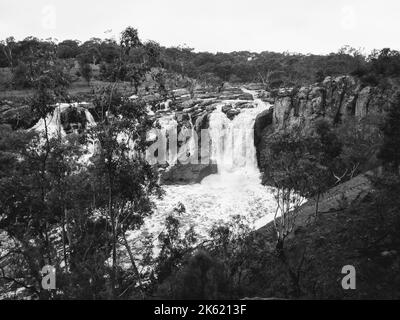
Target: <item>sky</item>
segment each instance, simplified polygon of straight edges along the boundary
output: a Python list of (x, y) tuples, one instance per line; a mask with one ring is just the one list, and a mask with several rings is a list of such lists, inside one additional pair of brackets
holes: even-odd
[(345, 44), (368, 51), (385, 47), (400, 50), (400, 0), (383, 0), (379, 1), (365, 0), (336, 0), (332, 1), (312, 0), (161, 0), (0, 0), (0, 40), (12, 35), (19, 41), (28, 36), (34, 36), (42, 39), (53, 38), (60, 40), (73, 39), (84, 41), (93, 37), (106, 38), (117, 37), (126, 26), (136, 27), (142, 40), (154, 40), (165, 46), (187, 45), (197, 51), (228, 52), (245, 50), (257, 52), (266, 51), (324, 54), (335, 52)]

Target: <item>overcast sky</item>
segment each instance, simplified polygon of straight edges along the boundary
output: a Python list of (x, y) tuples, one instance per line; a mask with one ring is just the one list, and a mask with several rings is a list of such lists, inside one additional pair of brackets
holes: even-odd
[(173, 46), (186, 44), (197, 51), (226, 52), (243, 50), (256, 51), (286, 51), (308, 53), (324, 53), (335, 52), (345, 44), (364, 48), (368, 51), (374, 48), (389, 47), (400, 50), (400, 0), (353, 0), (349, 1), (341, 0), (328, 1), (314, 0), (134, 0), (0, 0), (0, 40), (12, 35), (19, 40), (32, 35), (43, 39), (51, 37), (59, 40), (70, 39), (86, 40), (92, 37), (104, 38), (118, 35), (124, 27), (130, 25), (138, 29), (142, 40), (154, 40), (165, 46)]

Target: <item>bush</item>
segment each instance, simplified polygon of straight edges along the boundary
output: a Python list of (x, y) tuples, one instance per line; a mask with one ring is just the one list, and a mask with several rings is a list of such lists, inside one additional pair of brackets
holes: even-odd
[(15, 88), (22, 89), (31, 87), (32, 84), (30, 79), (28, 75), (29, 71), (27, 65), (21, 62), (20, 62), (14, 70), (13, 75), (12, 82)]

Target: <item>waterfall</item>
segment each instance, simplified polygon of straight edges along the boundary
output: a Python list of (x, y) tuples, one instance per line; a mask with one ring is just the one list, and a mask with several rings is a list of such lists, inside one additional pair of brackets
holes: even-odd
[[(188, 185), (164, 185), (165, 196), (161, 199), (154, 198), (156, 209), (152, 216), (146, 219), (141, 231), (145, 234), (158, 235), (163, 230), (165, 219), (180, 202), (187, 210), (178, 217), (185, 229), (193, 226), (199, 234), (199, 239), (207, 239), (210, 229), (215, 225), (225, 225), (234, 217), (241, 216), (243, 223), (253, 229), (261, 227), (273, 219), (276, 206), (272, 188), (261, 185), (260, 172), (257, 165), (256, 150), (254, 143), (254, 126), (256, 118), (259, 114), (271, 106), (258, 99), (255, 92), (247, 90), (242, 90), (253, 95), (252, 108), (243, 108), (239, 114), (231, 120), (222, 111), (222, 107), (227, 104), (237, 104), (237, 101), (227, 100), (215, 104), (216, 109), (209, 115), (209, 135), (211, 142), (210, 156), (212, 161), (217, 164), (218, 173), (206, 176), (200, 183)], [(159, 119), (159, 123), (164, 130), (177, 128), (177, 123), (172, 116), (165, 116)], [(178, 156), (184, 152), (193, 150), (194, 140), (190, 139), (184, 147), (179, 151)], [(195, 127), (190, 119), (190, 127), (185, 130), (194, 133)]]
[(87, 128), (91, 128), (91, 127), (95, 126), (96, 123), (93, 116), (92, 115), (89, 110), (85, 109), (85, 113), (87, 124), (86, 123), (87, 127)]
[(61, 124), (61, 116), (63, 104), (57, 104), (57, 105), (54, 110), (53, 113), (47, 115), (45, 121), (42, 117), (34, 127), (30, 129), (39, 132), (45, 132), (47, 125), (47, 130), (48, 134), (50, 137), (55, 136), (59, 136), (64, 137), (66, 134)]
[(259, 114), (270, 107), (270, 105), (254, 98), (253, 108), (243, 108), (239, 114), (231, 120), (222, 111), (223, 105), (235, 103), (231, 101), (223, 101), (215, 105), (216, 109), (211, 114), (209, 120), (209, 134), (211, 142), (211, 160), (218, 166), (218, 173), (207, 176), (200, 183), (191, 185), (165, 185), (164, 189), (166, 193), (163, 199), (155, 199), (157, 209), (154, 215), (146, 221), (145, 230), (153, 234), (159, 232), (160, 224), (179, 202), (186, 207), (186, 213), (180, 218), (186, 226), (194, 225), (201, 236), (206, 236), (210, 227), (216, 223), (224, 224), (234, 216), (241, 216), (252, 229), (260, 227), (273, 219), (275, 204), (272, 189), (262, 186), (256, 156), (256, 151), (254, 143), (254, 126), (256, 118)]
[[(158, 119), (158, 122), (161, 128), (162, 136), (163, 136), (167, 139), (170, 134), (172, 134), (176, 133), (178, 125), (178, 123), (175, 118), (174, 115), (167, 115), (169, 116), (165, 116)], [(172, 146), (168, 146), (166, 151), (165, 149), (166, 155), (166, 160), (169, 165), (173, 165), (176, 164), (177, 158), (177, 154), (176, 156), (175, 152), (171, 151)], [(157, 139), (157, 135), (153, 131), (151, 135), (151, 140), (155, 140)]]
[(187, 156), (191, 157), (189, 158), (196, 157), (197, 157), (197, 139), (195, 139), (196, 135), (195, 128), (194, 124), (193, 126), (192, 116), (193, 115), (189, 114), (189, 124), (190, 126), (189, 133), (188, 133), (190, 137), (188, 141), (187, 140), (185, 148), (186, 150)]
[(268, 108), (269, 106), (262, 102), (255, 101), (255, 108), (243, 109), (240, 114), (236, 116), (233, 120), (229, 120), (222, 110), (223, 104), (219, 104), (216, 110), (211, 114), (209, 124), (209, 129), (212, 147), (211, 154), (211, 159), (218, 165), (218, 174), (225, 176), (232, 173), (242, 173), (246, 175), (257, 175), (259, 171), (257, 166), (256, 151), (254, 143), (254, 126), (257, 115)]
[(217, 165), (219, 174), (226, 174), (241, 170), (256, 172), (257, 170), (256, 150), (254, 144), (254, 125), (256, 116), (262, 111), (257, 108), (244, 110), (231, 121), (227, 117), (221, 110), (222, 105), (219, 105), (215, 111), (211, 114), (210, 118), (209, 127), (212, 147), (211, 154), (211, 158)]
[[(60, 103), (56, 104), (53, 112), (47, 115), (46, 119), (40, 119), (36, 125), (30, 129), (42, 133), (44, 133), (47, 125), (47, 130), (49, 137), (55, 138), (56, 137), (64, 138), (67, 134), (64, 129), (62, 124), (61, 117), (62, 113), (70, 107), (75, 108), (82, 110), (83, 106), (87, 106), (88, 103), (83, 102), (81, 103)], [(81, 146), (87, 151), (80, 157), (79, 161), (84, 164), (88, 163), (91, 156), (96, 153), (96, 144), (94, 140), (89, 139), (87, 145)], [(92, 115), (88, 109), (84, 108), (84, 112), (86, 120), (86, 129), (92, 128), (96, 123)], [(46, 143), (43, 136), (40, 143)]]
[[(254, 92), (242, 90), (252, 94), (254, 99), (252, 108), (243, 108), (239, 114), (231, 120), (222, 111), (222, 107), (227, 104), (235, 104), (235, 101), (225, 101), (215, 104), (216, 108), (209, 117), (209, 134), (211, 141), (211, 160), (218, 166), (218, 173), (210, 175), (203, 179), (201, 183), (190, 185), (164, 185), (165, 195), (162, 199), (154, 198), (156, 210), (152, 216), (146, 219), (143, 231), (152, 234), (159, 234), (162, 230), (166, 216), (180, 203), (184, 204), (186, 211), (180, 218), (185, 228), (194, 225), (202, 237), (206, 237), (211, 226), (215, 224), (224, 224), (234, 216), (243, 216), (247, 224), (253, 227), (260, 227), (272, 219), (275, 207), (275, 201), (271, 190), (261, 185), (259, 170), (257, 166), (256, 153), (254, 142), (254, 126), (257, 115), (270, 106), (257, 98)], [(181, 140), (187, 141), (177, 150), (169, 150), (166, 159), (169, 164), (174, 164), (180, 156), (196, 154), (197, 142), (194, 138), (196, 128), (189, 113), (189, 124)], [(67, 107), (80, 105), (58, 104), (53, 113), (47, 117), (46, 122), (51, 135), (65, 135), (61, 120), (61, 115)], [(165, 137), (177, 131), (178, 123), (174, 114), (161, 116), (158, 120), (162, 132)], [(96, 141), (91, 141), (85, 146), (86, 152), (79, 160), (84, 164), (90, 163), (92, 155), (96, 153)], [(85, 109), (86, 127), (90, 128), (96, 124), (89, 111)], [(33, 129), (43, 132), (45, 127), (42, 119)], [(158, 135), (153, 131), (148, 133), (148, 141), (155, 141)], [(127, 139), (122, 134), (118, 139)]]
[[(38, 122), (34, 127), (30, 129), (39, 132), (45, 132), (45, 122), (47, 127), (48, 133), (50, 137), (58, 136), (65, 137), (66, 133), (62, 125), (61, 118), (61, 114), (67, 109), (71, 107), (76, 108), (83, 106), (88, 104), (84, 102), (81, 103), (60, 103), (56, 104), (53, 113), (48, 114), (45, 121), (41, 119)], [(89, 128), (95, 125), (95, 121), (88, 109), (84, 109), (86, 120), (86, 124), (88, 128)]]

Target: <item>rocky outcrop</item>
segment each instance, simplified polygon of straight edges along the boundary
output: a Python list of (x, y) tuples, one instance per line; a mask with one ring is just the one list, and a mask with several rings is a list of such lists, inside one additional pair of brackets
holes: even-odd
[(30, 106), (26, 105), (21, 105), (19, 106), (10, 101), (5, 101), (0, 104), (0, 123), (8, 124), (11, 125), (13, 129), (17, 129), (21, 128), (26, 129), (31, 127), (39, 120), (33, 113)]
[[(339, 123), (348, 117), (363, 118), (369, 115), (375, 115), (380, 114), (388, 109), (394, 90), (390, 89), (383, 89), (375, 87), (363, 86), (356, 78), (349, 76), (342, 76), (337, 78), (327, 77), (322, 83), (300, 88), (285, 88), (273, 93), (275, 97), (272, 118), (272, 125), (269, 121), (257, 123), (257, 130), (255, 130), (255, 140), (257, 149), (258, 161), (262, 160), (262, 153), (269, 135), (273, 132), (290, 128), (298, 125), (304, 131), (309, 130), (315, 120), (323, 117), (333, 124)], [(265, 96), (271, 96), (267, 93), (264, 93)]]
[(225, 84), (221, 91), (219, 96), (217, 97), (221, 100), (253, 100), (253, 96), (251, 94), (243, 92), (239, 87), (235, 87), (228, 85), (230, 84)]
[[(253, 95), (242, 91), (239, 87), (235, 87), (225, 84), (218, 93), (212, 92), (198, 91), (191, 97), (178, 97), (178, 91), (174, 92), (175, 98), (174, 108), (170, 110), (168, 114), (173, 116), (177, 123), (177, 129), (179, 133), (184, 128), (196, 131), (198, 138), (198, 150), (201, 150), (202, 144), (201, 137), (202, 139), (201, 130), (209, 128), (209, 121), (211, 113), (217, 108), (218, 104), (223, 103), (221, 110), (231, 120), (239, 114), (245, 108), (254, 108)], [(166, 184), (185, 184), (198, 183), (206, 176), (217, 172), (217, 166), (214, 164), (188, 164), (186, 165), (178, 164), (174, 166), (161, 169), (161, 183)], [(165, 112), (156, 111), (156, 116), (166, 116)], [(262, 115), (258, 123), (262, 123), (266, 121)], [(178, 142), (178, 149), (182, 146), (183, 142)], [(263, 88), (259, 90), (262, 92)]]
[(64, 110), (61, 114), (61, 123), (65, 132), (68, 134), (74, 132), (82, 133), (85, 130), (87, 122), (85, 111), (85, 109), (81, 107), (71, 106)]
[(162, 172), (161, 177), (161, 184), (188, 184), (201, 183), (202, 179), (209, 175), (218, 173), (216, 164), (189, 164), (181, 165), (183, 164), (178, 164)]
[(297, 89), (282, 90), (278, 92), (275, 100), (273, 120), (274, 127), (278, 130), (288, 128), (294, 125), (299, 125), (306, 128), (317, 118), (321, 117), (325, 118), (333, 123), (337, 123), (346, 118), (351, 117), (357, 117), (361, 118), (371, 114), (379, 114), (388, 107), (389, 98), (392, 93), (390, 90), (384, 90), (373, 87), (363, 87), (358, 80), (350, 76), (343, 76), (335, 78), (328, 77), (319, 85), (314, 85)]
[(264, 111), (257, 116), (255, 121), (254, 128), (254, 139), (255, 145), (258, 145), (263, 136), (263, 133), (266, 128), (270, 127), (273, 123), (273, 118), (274, 110), (275, 109), (271, 108)]
[(231, 120), (241, 112), (240, 109), (237, 109), (236, 106), (237, 105), (227, 104), (223, 106), (222, 105), (221, 111), (226, 114), (227, 118)]
[(260, 152), (263, 148), (263, 137), (273, 131), (273, 116), (274, 112), (273, 107), (269, 109), (264, 111), (257, 116), (255, 121), (254, 128), (254, 143), (256, 147), (256, 155), (258, 163), (259, 167), (260, 165), (261, 154)]

